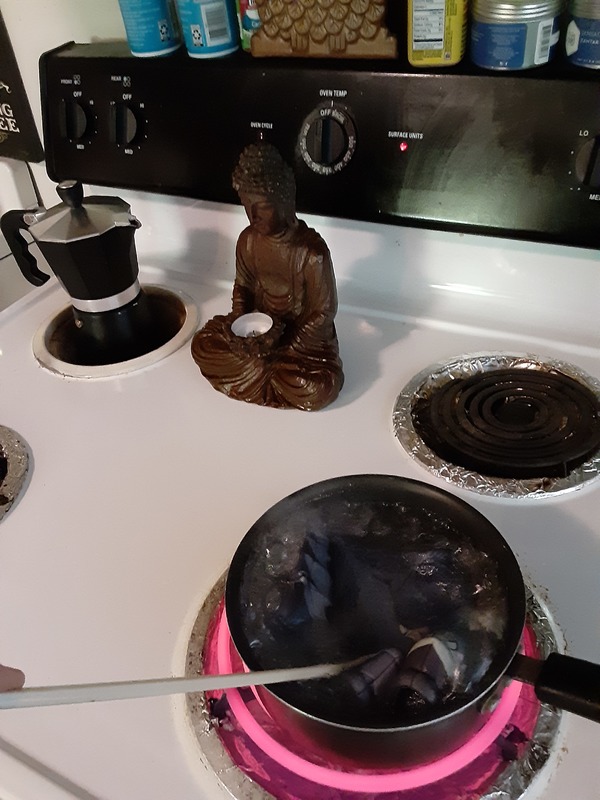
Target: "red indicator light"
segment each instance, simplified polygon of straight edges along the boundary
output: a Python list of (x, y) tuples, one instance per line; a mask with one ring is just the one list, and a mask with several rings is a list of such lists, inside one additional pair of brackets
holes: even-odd
[(408, 143), (404, 141), (403, 141), (399, 144), (399, 148), (401, 152), (405, 152), (408, 148)]

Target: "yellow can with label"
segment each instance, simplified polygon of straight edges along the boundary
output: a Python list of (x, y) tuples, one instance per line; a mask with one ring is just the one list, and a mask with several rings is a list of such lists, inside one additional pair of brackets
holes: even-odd
[(437, 66), (449, 66), (459, 63), (465, 54), (467, 30), (467, 0), (408, 0), (408, 59), (411, 64), (418, 67)]

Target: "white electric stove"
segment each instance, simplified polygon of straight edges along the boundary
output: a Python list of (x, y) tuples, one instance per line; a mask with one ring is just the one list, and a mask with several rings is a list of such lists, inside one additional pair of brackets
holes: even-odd
[[(474, 353), (529, 354), (570, 364), (600, 381), (600, 264), (596, 252), (306, 217), (328, 242), (336, 271), (340, 308), (336, 321), (346, 381), (340, 396), (328, 409), (314, 413), (264, 408), (237, 402), (215, 391), (202, 376), (189, 353), (190, 327), (175, 350), (132, 371), (83, 377), (66, 376), (41, 365), (32, 352), (35, 333), (66, 304), (66, 295), (53, 280), (0, 313), (0, 424), (16, 431), (29, 451), (29, 472), (21, 493), (0, 524), (0, 661), (23, 668), (29, 686), (148, 678), (184, 674), (187, 648), (199, 609), (225, 571), (238, 543), (255, 520), (279, 499), (318, 480), (359, 473), (391, 474), (422, 480), (455, 493), (487, 516), (514, 548), (527, 581), (551, 616), (559, 648), (583, 659), (600, 662), (600, 481), (595, 476), (563, 491), (533, 496), (505, 497), (455, 486), (411, 456), (394, 435), (393, 410), (402, 388), (427, 367)], [(210, 765), (193, 731), (184, 696), (0, 712), (0, 796), (4, 800), (165, 800), (210, 800), (257, 797), (254, 784), (242, 775), (236, 795)], [(143, 283), (165, 287), (184, 299), (196, 326), (229, 309), (236, 238), (246, 223), (241, 209), (187, 201), (171, 201), (120, 190), (143, 226), (136, 236)], [(525, 800), (593, 800), (600, 784), (600, 726), (563, 712), (549, 758), (525, 792)], [(357, 798), (385, 796), (362, 791)]]

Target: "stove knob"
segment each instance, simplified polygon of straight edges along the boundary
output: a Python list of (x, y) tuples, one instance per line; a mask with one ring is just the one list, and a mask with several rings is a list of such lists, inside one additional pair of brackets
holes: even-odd
[(593, 189), (600, 189), (600, 134), (585, 143), (578, 152), (576, 157), (575, 168), (576, 174), (579, 181), (583, 185)]
[(126, 103), (115, 103), (111, 104), (109, 118), (109, 133), (110, 141), (119, 145), (131, 145), (139, 134), (141, 129), (140, 122), (134, 110)]
[(90, 118), (86, 109), (82, 104), (76, 101), (63, 99), (60, 104), (59, 111), (59, 129), (62, 136), (72, 141), (79, 141), (84, 138), (90, 127)]
[(316, 173), (323, 175), (331, 175), (343, 169), (351, 159), (356, 145), (356, 135), (353, 121), (345, 108), (333, 106), (321, 106), (316, 109), (305, 119), (300, 132), (299, 143), (300, 152), (307, 166)]

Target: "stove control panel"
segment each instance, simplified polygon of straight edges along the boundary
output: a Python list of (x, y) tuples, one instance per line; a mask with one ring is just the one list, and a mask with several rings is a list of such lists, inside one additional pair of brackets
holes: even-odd
[(241, 52), (224, 58), (198, 61), (181, 52), (163, 58), (143, 59), (131, 57), (125, 43), (69, 44), (43, 55), (40, 64), (45, 146), (48, 173), (53, 180), (74, 179), (98, 185), (146, 190), (228, 203), (239, 203), (231, 184), (231, 174), (244, 147), (260, 136), (272, 142), (295, 170), (299, 211), (359, 220), (412, 225), (600, 248), (600, 78), (594, 71), (563, 65), (498, 75), (475, 70), (418, 73), (389, 62), (258, 59)]

